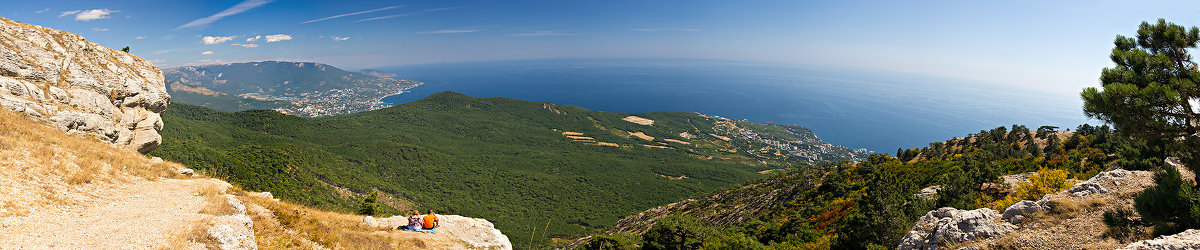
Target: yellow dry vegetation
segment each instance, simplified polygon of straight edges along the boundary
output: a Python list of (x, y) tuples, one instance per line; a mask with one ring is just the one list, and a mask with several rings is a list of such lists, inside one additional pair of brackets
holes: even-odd
[(565, 136), (573, 140), (593, 140), (595, 139), (591, 137), (579, 136)]
[(687, 145), (689, 145), (692, 143), (688, 142), (679, 140), (671, 139), (664, 139), (664, 141), (676, 143)]
[(22, 114), (0, 109), (0, 217), (23, 214), (33, 209), (49, 205), (67, 205), (90, 195), (97, 195), (97, 187), (131, 182), (140, 179), (155, 179), (161, 177), (172, 177), (176, 175), (174, 170), (183, 167), (175, 163), (166, 162), (152, 163), (144, 156), (132, 151), (123, 150), (93, 138), (67, 134), (57, 129)]
[(595, 142), (595, 144), (588, 144), (591, 145), (610, 146), (613, 147), (619, 147), (619, 144), (606, 142)]
[(635, 132), (633, 133), (628, 133), (633, 136), (634, 136), (643, 140), (650, 141), (652, 141), (656, 138), (654, 137), (649, 136), (642, 132)]
[(568, 136), (581, 136), (585, 134), (578, 132), (565, 131), (561, 133), (563, 134), (561, 135)]
[(1044, 195), (1058, 192), (1069, 188), (1074, 184), (1073, 180), (1067, 179), (1069, 174), (1066, 170), (1058, 169), (1042, 168), (1035, 174), (1030, 176), (1028, 180), (1018, 184), (1013, 193), (998, 202), (992, 208), (1002, 211), (1013, 204), (1023, 200), (1040, 200)]
[(254, 222), (256, 241), (260, 249), (315, 249), (321, 247), (335, 249), (465, 249), (470, 247), (464, 242), (437, 234), (429, 234), (396, 230), (386, 230), (369, 227), (361, 223), (363, 216), (318, 210), (286, 202), (277, 201), (263, 197), (248, 195), (244, 192), (235, 192), (239, 199), (247, 203), (248, 214)]
[(632, 123), (643, 125), (647, 125), (648, 126), (653, 125), (654, 121), (652, 120), (636, 116), (628, 116), (621, 119)]

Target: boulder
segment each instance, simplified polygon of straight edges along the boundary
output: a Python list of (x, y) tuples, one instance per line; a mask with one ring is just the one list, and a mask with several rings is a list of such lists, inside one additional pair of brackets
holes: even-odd
[(1040, 203), (1032, 201), (1027, 200), (1023, 200), (1012, 205), (1007, 208), (1002, 215), (1001, 219), (1006, 220), (1011, 222), (1009, 223), (1017, 224), (1017, 222), (1013, 222), (1013, 218), (1017, 216), (1022, 216), (1022, 220), (1027, 215), (1038, 212), (1048, 210), (1048, 208), (1042, 205), (1045, 203)]
[(1131, 250), (1138, 249), (1161, 249), (1165, 250), (1170, 249), (1200, 249), (1200, 230), (1194, 229), (1190, 229), (1183, 232), (1173, 235), (1162, 236), (1154, 239), (1140, 241), (1131, 244), (1121, 249), (1127, 249)]
[(953, 208), (947, 207), (931, 211), (919, 219), (916, 226), (902, 239), (898, 249), (936, 249), (940, 246), (950, 245), (979, 239), (999, 237), (1015, 230), (1016, 226), (1000, 220), (1001, 214), (997, 211), (986, 208), (971, 210), (960, 210)]
[(184, 169), (180, 169), (179, 172), (180, 175), (189, 176), (193, 176), (194, 174), (194, 170), (185, 168)]
[(1096, 183), (1088, 182), (1085, 182), (1076, 184), (1070, 189), (1066, 191), (1071, 194), (1072, 197), (1080, 197), (1087, 196), (1093, 194), (1099, 194), (1109, 192), (1104, 187)]
[(375, 218), (371, 216), (367, 216), (360, 222), (363, 224), (370, 227), (378, 227), (379, 225)]
[(918, 197), (924, 199), (934, 199), (939, 190), (943, 187), (939, 185), (934, 185), (936, 186), (930, 186), (922, 189), (915, 195)]
[(161, 114), (171, 100), (167, 93), (162, 72), (154, 65), (145, 59), (87, 41), (81, 35), (0, 18), (0, 52), (0, 108), (23, 113), (35, 118), (44, 120), (69, 133), (88, 135), (123, 148), (145, 153), (156, 149), (162, 140), (158, 133), (162, 127)]

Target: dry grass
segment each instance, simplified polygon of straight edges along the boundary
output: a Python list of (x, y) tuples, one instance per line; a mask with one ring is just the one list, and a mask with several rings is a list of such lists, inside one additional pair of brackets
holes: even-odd
[[(245, 195), (238, 197), (250, 204), (247, 212), (255, 223), (254, 230), (260, 249), (281, 249), (310, 248), (314, 244), (335, 249), (410, 249), (438, 247), (427, 243), (431, 240), (417, 237), (425, 234), (402, 232), (393, 233), (394, 230), (382, 230), (368, 227), (360, 223), (362, 216), (318, 210), (285, 202), (278, 202), (262, 197)], [(260, 206), (266, 210), (253, 209), (254, 205)]]
[(197, 244), (205, 246), (208, 249), (219, 249), (220, 244), (219, 240), (206, 231), (213, 225), (211, 218), (206, 218), (183, 229), (183, 232), (177, 233), (172, 233), (173, 236), (168, 240), (168, 244), (160, 249), (188, 249), (192, 246)]
[(205, 197), (205, 205), (201, 208), (200, 213), (219, 216), (224, 215), (229, 215), (237, 213), (237, 211), (231, 204), (230, 206), (228, 199), (223, 195), (225, 190), (222, 190), (214, 184), (209, 184), (198, 192), (199, 195)]
[(1037, 213), (1031, 217), (1030, 223), (1061, 224), (1062, 222), (1076, 217), (1083, 213), (1097, 210), (1105, 205), (1104, 201), (1100, 199), (1091, 199), (1081, 200), (1066, 198), (1059, 198), (1055, 199), (1050, 199), (1048, 203), (1050, 210)]
[(96, 185), (109, 185), (127, 183), (134, 181), (176, 176), (174, 169), (181, 166), (173, 163), (150, 164), (146, 157), (133, 151), (124, 150), (90, 137), (71, 135), (22, 114), (0, 109), (0, 216), (15, 215), (14, 211), (34, 209), (48, 205), (67, 204), (94, 191)]

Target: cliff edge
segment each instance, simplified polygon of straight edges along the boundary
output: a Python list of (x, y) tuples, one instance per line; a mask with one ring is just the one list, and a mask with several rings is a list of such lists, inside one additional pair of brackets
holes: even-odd
[(111, 49), (86, 40), (80, 35), (0, 18), (0, 107), (25, 114), (51, 123), (56, 127), (69, 133), (90, 135), (108, 143), (143, 153), (149, 152), (160, 146), (161, 138), (158, 133), (164, 125), (159, 115), (171, 101), (165, 87), (163, 73), (147, 60), (122, 51)]

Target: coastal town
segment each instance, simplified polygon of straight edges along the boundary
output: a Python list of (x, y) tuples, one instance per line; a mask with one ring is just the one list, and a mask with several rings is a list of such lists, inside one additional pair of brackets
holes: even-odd
[(262, 100), (277, 100), (289, 102), (293, 105), (273, 109), (280, 112), (305, 117), (319, 117), (354, 113), (373, 110), (388, 107), (392, 105), (381, 100), (385, 97), (403, 93), (407, 90), (422, 84), (421, 82), (412, 80), (395, 80), (393, 81), (364, 81), (349, 88), (318, 91), (303, 92), (296, 94), (289, 93), (278, 96), (273, 96), (258, 94), (245, 94), (241, 96)]

